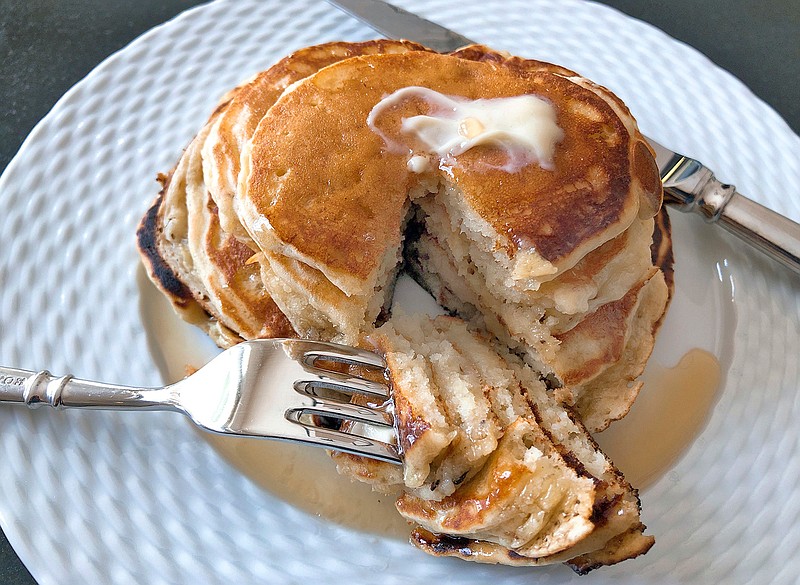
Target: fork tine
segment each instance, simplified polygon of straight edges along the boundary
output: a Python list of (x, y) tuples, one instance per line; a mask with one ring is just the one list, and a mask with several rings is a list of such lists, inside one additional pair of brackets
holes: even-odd
[[(402, 457), (395, 443), (397, 439), (394, 423), (389, 383), (386, 379), (386, 363), (380, 355), (364, 350), (332, 343), (297, 339), (282, 339), (279, 346), (291, 361), (292, 388), (304, 398), (300, 400), (285, 397), (281, 399), (282, 405), (276, 413), (289, 427), (277, 437), (314, 445), (402, 465)], [(344, 423), (340, 429), (326, 427), (323, 420), (333, 418)]]
[(386, 401), (390, 396), (390, 391), (388, 385), (372, 381), (367, 379), (303, 364), (303, 370), (318, 377), (316, 381), (307, 381), (317, 386), (328, 387), (347, 393), (357, 393), (368, 397), (379, 398)]
[(298, 381), (293, 385), (297, 392), (313, 399), (313, 404), (309, 406), (303, 406), (291, 409), (286, 412), (298, 411), (304, 413), (328, 416), (344, 420), (351, 420), (393, 428), (393, 415), (387, 410), (379, 407), (375, 408), (342, 401), (329, 397), (320, 396), (318, 389), (314, 382)]
[(301, 360), (309, 365), (318, 359), (341, 362), (358, 366), (364, 366), (381, 369), (386, 367), (385, 360), (378, 354), (362, 349), (326, 342), (307, 340), (292, 340), (292, 350), (302, 354)]
[(369, 371), (379, 371), (382, 378), (385, 374), (386, 364), (384, 359), (378, 354), (356, 348), (331, 343), (308, 340), (290, 340), (288, 348), (291, 356), (298, 362), (305, 371), (318, 377), (322, 384), (345, 392), (356, 393), (371, 397), (388, 399), (390, 395), (388, 384), (383, 382), (360, 375), (358, 371), (350, 370), (346, 373), (321, 365), (320, 362), (332, 362), (365, 368)]
[(318, 444), (327, 444), (332, 449), (342, 451), (360, 456), (365, 456), (395, 464), (402, 464), (402, 460), (396, 446), (372, 438), (332, 429), (325, 428), (300, 420), (304, 409), (293, 409), (286, 412), (286, 419), (304, 428), (310, 437)]

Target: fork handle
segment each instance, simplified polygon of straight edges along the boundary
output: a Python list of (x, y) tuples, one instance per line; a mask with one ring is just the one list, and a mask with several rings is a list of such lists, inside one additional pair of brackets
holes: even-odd
[(13, 403), (24, 404), (32, 408), (47, 405), (58, 409), (66, 408), (114, 409), (125, 410), (136, 409), (159, 410), (177, 410), (174, 398), (168, 388), (141, 388), (104, 384), (75, 378), (70, 375), (56, 377), (46, 370), (36, 372), (27, 370), (0, 366), (0, 403)]

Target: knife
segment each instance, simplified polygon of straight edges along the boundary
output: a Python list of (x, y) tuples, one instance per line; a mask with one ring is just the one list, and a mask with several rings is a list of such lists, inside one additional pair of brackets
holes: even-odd
[[(785, 217), (740, 194), (733, 185), (721, 183), (707, 167), (697, 160), (670, 150), (647, 137), (654, 150), (664, 189), (666, 203), (676, 209), (701, 215), (707, 222), (717, 224), (800, 275), (800, 224)], [(380, 0), (328, 0), (328, 2), (389, 38), (412, 40), (440, 52), (448, 52), (475, 42), (442, 26)]]

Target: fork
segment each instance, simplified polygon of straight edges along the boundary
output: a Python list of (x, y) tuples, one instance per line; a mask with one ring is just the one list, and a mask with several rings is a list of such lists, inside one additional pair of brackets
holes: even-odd
[[(383, 358), (372, 352), (332, 343), (292, 339), (249, 340), (229, 348), (187, 378), (161, 388), (142, 388), (107, 384), (74, 378), (70, 375), (56, 377), (45, 370), (37, 372), (0, 366), (0, 403), (19, 403), (34, 408), (44, 405), (61, 408), (176, 411), (188, 416), (200, 429), (225, 435), (284, 440), (317, 446), (397, 464), (403, 463), (397, 444), (389, 385), (358, 374), (372, 372), (382, 379), (386, 366)], [(330, 425), (331, 419), (347, 423), (340, 428)], [(360, 397), (359, 404), (350, 402), (354, 396)], [(336, 364), (350, 372), (336, 371)]]

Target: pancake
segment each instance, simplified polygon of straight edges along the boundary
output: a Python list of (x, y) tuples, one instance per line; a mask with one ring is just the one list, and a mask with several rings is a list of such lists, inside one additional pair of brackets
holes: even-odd
[[(567, 562), (579, 573), (640, 555), (653, 545), (640, 520), (638, 495), (588, 435), (625, 415), (642, 385), (637, 380), (649, 356), (672, 289), (670, 232), (653, 155), (626, 106), (608, 90), (562, 67), (507, 55), (476, 44), (446, 56), (404, 41), (370, 41), (363, 43), (331, 43), (298, 51), (228, 93), (181, 157), (139, 229), (139, 243), (149, 274), (185, 319), (201, 324), (222, 348), (250, 338), (296, 336), (378, 348), (387, 357), (404, 466), (334, 453), (339, 470), (388, 494), (403, 491), (396, 508), (414, 525), (411, 541), (429, 554), (511, 565), (536, 565)], [(408, 119), (441, 115), (439, 100), (469, 108), (483, 100), (539, 96), (551, 118), (551, 149), (514, 150), (500, 139), (442, 153), (404, 126)], [(405, 268), (454, 316), (435, 319), (390, 313), (395, 277)], [(460, 119), (458, 132), (472, 139), (475, 119)]]
[(139, 226), (139, 248), (150, 278), (165, 294), (182, 317), (204, 329), (220, 347), (228, 347), (245, 339), (272, 337), (294, 337), (297, 333), (263, 286), (260, 265), (254, 261), (254, 246), (231, 209), (238, 171), (241, 146), (251, 135), (260, 119), (288, 85), (334, 62), (357, 55), (423, 49), (420, 45), (403, 41), (378, 40), (362, 43), (335, 42), (299, 50), (225, 95), (207, 123), (189, 145), (173, 171), (161, 179), (163, 189)]
[[(439, 202), (448, 205), (479, 248), (486, 248), (493, 261), (483, 272), (501, 272), (507, 285), (520, 292), (531, 289), (574, 266), (584, 254), (624, 231), (641, 211), (654, 214), (661, 191), (653, 158), (643, 141), (629, 133), (606, 100), (562, 76), (545, 71), (522, 77), (511, 68), (419, 51), (396, 55), (378, 55), (345, 60), (327, 68), (291, 87), (263, 118), (242, 160), (242, 184), (236, 200), (237, 215), (266, 257), (287, 256), (303, 262), (342, 291), (330, 304), (350, 304), (353, 323), (333, 324), (343, 331), (333, 339), (353, 343), (351, 331), (371, 325), (377, 315), (367, 313), (366, 301), (388, 276), (387, 264), (401, 241), (403, 224), (415, 186), (443, 183), (437, 193)], [(457, 165), (435, 177), (418, 177), (407, 170), (408, 155), (389, 152), (381, 138), (363, 123), (374, 106), (388, 93), (414, 84), (473, 99), (533, 93), (544, 95), (556, 103), (565, 137), (557, 147), (557, 167), (552, 172), (531, 164), (515, 174), (485, 167), (486, 149), (475, 149), (460, 155)], [(652, 174), (642, 177), (632, 173), (643, 156), (649, 156)], [(392, 112), (384, 124), (396, 126), (401, 112)], [(655, 193), (644, 188), (659, 185)]]
[(233, 199), (236, 190), (240, 168), (240, 156), (245, 144), (249, 141), (262, 117), (289, 86), (327, 66), (342, 60), (361, 55), (402, 52), (413, 50), (428, 50), (420, 45), (407, 41), (379, 39), (360, 43), (333, 42), (301, 49), (282, 59), (268, 69), (256, 75), (237, 90), (221, 113), (212, 124), (208, 137), (203, 146), (204, 173), (208, 190), (218, 209), (222, 230), (244, 240), (250, 239), (233, 210)]
[(220, 347), (229, 347), (245, 339), (296, 336), (291, 325), (263, 287), (258, 264), (247, 262), (253, 255), (252, 250), (221, 229), (215, 204), (210, 198), (204, 183), (200, 149), (210, 129), (207, 124), (192, 141), (169, 176), (162, 178), (162, 191), (140, 225), (138, 232), (139, 248), (150, 278), (166, 295), (183, 318), (203, 328)]
[[(646, 143), (629, 133), (606, 100), (566, 78), (544, 71), (525, 77), (490, 64), (423, 52), (413, 52), (397, 55), (379, 55), (345, 60), (321, 71), (288, 90), (262, 120), (243, 159), (243, 187), (237, 200), (237, 213), (262, 250), (281, 249), (317, 269), (346, 294), (358, 294), (373, 285), (387, 247), (395, 247), (412, 182), (418, 182), (407, 169), (407, 155), (388, 152), (380, 137), (363, 123), (374, 106), (386, 94), (403, 87), (419, 85), (473, 99), (535, 93), (547, 96), (559, 106), (559, 122), (566, 135), (558, 146), (558, 163), (553, 172), (531, 164), (517, 173), (482, 169), (487, 153), (477, 149), (464, 153), (451, 171), (459, 188), (454, 206), (463, 205), (491, 230), (489, 240), (505, 253), (512, 284), (521, 289), (572, 267), (582, 256), (626, 229), (641, 210), (652, 217), (660, 202), (660, 186), (654, 193), (644, 188), (658, 185), (657, 171)], [(630, 158), (649, 157), (651, 175), (640, 177), (630, 171), (640, 163)], [(552, 275), (537, 274), (532, 265), (551, 264), (557, 269)]]
[[(666, 308), (668, 293), (649, 252), (662, 191), (653, 156), (626, 107), (613, 94), (570, 71), (541, 62), (509, 57), (476, 45), (450, 56), (421, 51), (365, 56), (343, 60), (289, 87), (262, 119), (244, 152), (234, 209), (261, 253), (263, 281), (300, 335), (353, 344), (384, 314), (407, 233), (417, 234), (406, 245), (405, 259), (419, 281), (449, 310), (480, 323), (552, 380), (564, 400), (581, 410), (594, 403), (592, 382), (621, 359), (626, 347), (638, 347), (638, 361), (615, 371), (614, 390), (603, 395), (617, 403), (598, 406), (588, 422), (597, 431), (628, 411), (638, 388), (627, 383), (638, 375), (653, 346), (655, 327), (639, 326), (633, 335), (634, 314), (641, 309), (656, 324)], [(556, 146), (552, 170), (532, 163), (511, 174), (502, 167), (499, 150), (481, 146), (460, 154), (454, 164), (433, 160), (422, 173), (409, 170), (409, 154), (433, 157), (416, 143), (393, 148), (401, 118), (427, 111), (430, 105), (418, 99), (407, 100), (378, 119), (377, 131), (364, 122), (382, 97), (412, 85), (473, 99), (536, 93), (553, 103), (564, 136)], [(652, 280), (645, 304), (639, 296), (628, 311), (611, 311), (611, 306)], [(602, 348), (587, 333), (593, 323), (609, 333)], [(570, 360), (557, 358), (561, 346), (567, 347)], [(407, 229), (411, 216), (416, 227)]]
[(412, 542), (430, 554), (458, 557), (479, 562), (532, 565), (568, 562), (579, 572), (639, 555), (651, 548), (654, 539), (643, 534), (637, 494), (599, 449), (582, 424), (554, 399), (534, 370), (509, 353), (469, 330), (465, 322), (454, 318), (397, 315), (368, 338), (384, 354), (389, 365), (397, 424), (405, 461), (402, 475), (396, 466), (343, 454), (335, 455), (340, 471), (354, 475), (389, 493), (398, 485), (404, 490), (396, 505), (399, 512), (413, 524)]

